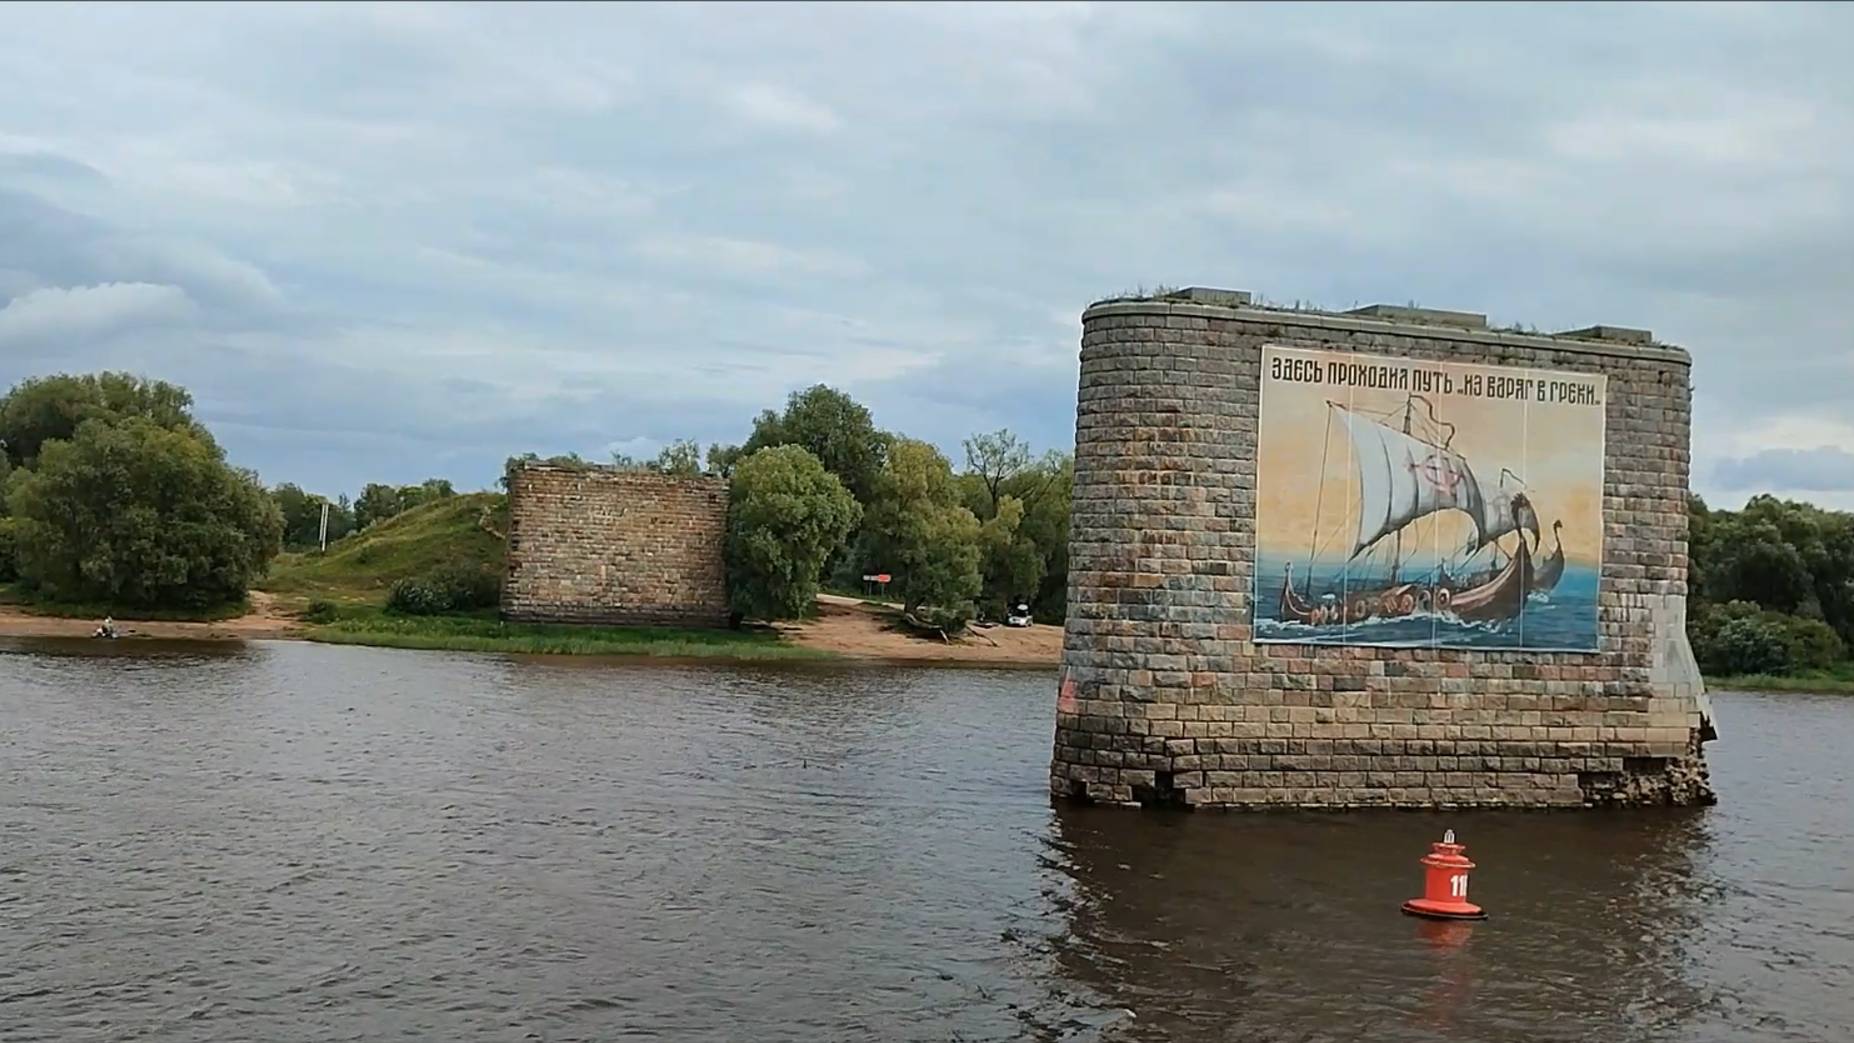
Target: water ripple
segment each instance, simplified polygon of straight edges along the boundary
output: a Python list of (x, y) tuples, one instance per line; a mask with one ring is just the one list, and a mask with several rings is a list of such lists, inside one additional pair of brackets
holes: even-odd
[[(1854, 736), (1854, 700), (1719, 696), (1726, 737), (1712, 751), (1723, 805), (1710, 811), (1577, 814), (1166, 815), (1051, 806), (1044, 796), (1053, 699), (1049, 676), (936, 670), (656, 666), (260, 644), (215, 649), (14, 644), (0, 653), (0, 1031), (9, 1040), (716, 1040), (1839, 1039), (1854, 1011), (1854, 887), (1846, 874), (1851, 826), (1844, 750)], [(1414, 858), (1447, 825), (1461, 832), (1482, 865), (1474, 885), (1494, 920), (1435, 928), (1395, 914), (1420, 881)]]

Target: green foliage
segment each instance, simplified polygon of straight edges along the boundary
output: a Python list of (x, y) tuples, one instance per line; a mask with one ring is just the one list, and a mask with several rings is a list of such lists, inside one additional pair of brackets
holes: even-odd
[(974, 510), (983, 519), (997, 511), (1003, 483), (1027, 469), (1031, 461), (1029, 446), (1005, 428), (992, 433), (975, 435), (963, 441), (968, 473), (976, 477), (986, 494), (986, 506), (982, 512)]
[(789, 643), (771, 629), (728, 630), (720, 629), (639, 628), (509, 623), (476, 616), (415, 616), (388, 614), (378, 609), (345, 610), (330, 624), (316, 627), (309, 635), (312, 640), (333, 643), (402, 648), (541, 654), (601, 654), (749, 660), (817, 660), (833, 658), (829, 653)]
[[(1070, 454), (1053, 450), (1034, 460), (1016, 460), (1021, 444), (1007, 430), (967, 441), (968, 468), (990, 468), (993, 475), (1003, 474), (994, 489), (985, 473), (970, 469), (957, 479), (964, 504), (987, 525), (1002, 513), (1001, 504), (1009, 498), (1020, 502), (1024, 513), (1007, 551), (1017, 562), (1007, 569), (994, 556), (1004, 550), (994, 536), (988, 543), (985, 587), (981, 597), (982, 613), (991, 619), (1014, 599), (1027, 598), (1036, 617), (1044, 622), (1061, 623), (1065, 615), (1068, 556), (1068, 533), (1073, 484), (1073, 463)], [(1028, 557), (1034, 553), (1038, 563), (1032, 581)]]
[(611, 451), (611, 466), (617, 470), (651, 472), (680, 477), (693, 477), (702, 474), (702, 454), (699, 445), (694, 440), (683, 439), (670, 442), (652, 459), (642, 460), (616, 450)]
[(693, 477), (702, 473), (702, 463), (701, 450), (695, 441), (684, 439), (675, 441), (664, 447), (650, 465), (650, 469), (663, 474), (686, 477)]
[(884, 463), (890, 436), (876, 429), (869, 411), (842, 392), (821, 384), (791, 394), (782, 414), (767, 409), (756, 418), (751, 435), (742, 447), (710, 446), (710, 468), (727, 475), (737, 463), (761, 449), (781, 445), (797, 445), (806, 449), (847, 486), (860, 504), (869, 505)]
[(275, 563), (261, 587), (289, 599), (318, 598), (344, 604), (364, 603), (381, 604), (396, 580), (425, 576), (447, 565), (463, 564), (499, 577), (504, 571), (504, 540), (490, 529), (506, 531), (507, 496), (496, 493), (471, 493), (440, 499), (394, 516), (329, 547), (327, 554), (283, 554)]
[(410, 615), (434, 615), (472, 611), (495, 606), (499, 600), (500, 581), (497, 575), (482, 567), (464, 563), (448, 563), (420, 576), (400, 579), (390, 586), (386, 606), (389, 610)]
[(279, 548), (283, 521), (276, 507), (252, 474), (228, 467), (216, 445), (184, 427), (175, 429), (140, 416), (117, 420), (90, 419), (79, 424), (71, 440), (42, 441), (33, 469), (10, 483), (10, 502), (16, 530), (19, 575), (38, 594), (54, 599), (103, 601), (128, 607), (204, 606), (241, 598)]
[(332, 622), (339, 616), (339, 607), (327, 599), (312, 599), (305, 607), (301, 615), (303, 621), (315, 624), (324, 624)]
[(0, 515), (0, 583), (9, 583), (18, 579), (17, 556), (17, 542), (14, 519)]
[(1786, 625), (1786, 641), (1792, 661), (1799, 670), (1825, 670), (1846, 658), (1847, 646), (1833, 629), (1822, 621), (1798, 617), (1788, 617)]
[(116, 371), (81, 375), (62, 374), (23, 380), (0, 399), (0, 444), (11, 464), (33, 467), (46, 443), (73, 439), (80, 425), (89, 420), (118, 421), (138, 417), (164, 429), (184, 431), (211, 445), (211, 435), (191, 417), (191, 394), (175, 385)]
[(819, 578), (828, 556), (839, 547), (861, 518), (861, 507), (837, 477), (825, 469), (815, 456), (800, 446), (789, 445), (760, 449), (733, 466), (726, 550), (731, 600), (735, 611), (746, 617), (765, 619), (793, 619), (808, 613), (818, 592)]
[(995, 620), (1003, 619), (1012, 603), (1018, 598), (1033, 598), (1040, 583), (1044, 566), (1043, 552), (1023, 529), (1025, 507), (1022, 501), (1010, 495), (1002, 495), (997, 502), (997, 512), (980, 526), (983, 583), (979, 609), (982, 616)]
[(571, 453), (543, 458), (531, 451), (515, 456), (508, 457), (505, 461), (504, 472), (496, 484), (506, 492), (509, 487), (511, 473), (524, 465), (536, 464), (573, 470), (587, 470), (595, 466), (575, 453)]
[(354, 530), (360, 530), (428, 503), (457, 496), (452, 483), (445, 479), (433, 478), (416, 485), (392, 486), (379, 483), (368, 483), (352, 505)]
[(299, 549), (319, 547), (322, 506), (330, 505), (327, 540), (331, 544), (354, 530), (354, 511), (347, 498), (341, 495), (331, 502), (319, 494), (307, 493), (293, 483), (285, 483), (271, 490), (271, 496), (278, 506), (284, 525), (283, 543), (286, 548)]
[(1829, 669), (1846, 658), (1846, 645), (1825, 622), (1764, 609), (1750, 601), (1733, 601), (1720, 605), (1700, 603), (1689, 616), (1689, 638), (1703, 671), (1714, 674), (1758, 674), (1780, 676), (1796, 671), (1817, 671)]
[(1723, 673), (1784, 675), (1790, 672), (1792, 663), (1782, 627), (1757, 615), (1727, 620), (1719, 629), (1708, 655), (1714, 670)]
[(442, 592), (422, 579), (408, 578), (396, 581), (389, 589), (386, 605), (388, 610), (409, 615), (438, 615), (450, 611), (452, 605)]
[(1736, 600), (1752, 602), (1765, 609), (1823, 620), (1847, 643), (1854, 642), (1854, 515), (1767, 496), (1756, 496), (1739, 512), (1709, 510), (1696, 496), (1690, 506), (1689, 593), (1696, 604), (1721, 604)]
[(887, 463), (879, 475), (865, 525), (865, 544), (870, 559), (896, 576), (896, 589), (908, 611), (920, 615), (923, 605), (932, 609), (945, 626), (971, 618), (982, 583), (979, 521), (960, 501), (960, 492), (947, 461), (931, 444), (898, 438), (889, 447)]

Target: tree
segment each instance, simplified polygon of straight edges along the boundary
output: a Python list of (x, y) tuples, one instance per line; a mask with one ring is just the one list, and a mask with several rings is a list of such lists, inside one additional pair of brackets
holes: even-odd
[(1022, 529), (1025, 513), (1023, 501), (1005, 494), (999, 499), (997, 512), (980, 526), (983, 583), (980, 609), (987, 618), (1002, 619), (1016, 598), (1035, 598), (1045, 565), (1042, 552)]
[(828, 556), (856, 528), (862, 509), (841, 482), (802, 446), (779, 446), (759, 450), (736, 463), (731, 483), (726, 551), (732, 606), (743, 616), (766, 619), (796, 618), (808, 612), (816, 598), (820, 575)]
[(1037, 618), (1046, 622), (1061, 623), (1066, 613), (1069, 532), (1074, 480), (1073, 458), (1069, 453), (1051, 450), (1028, 469), (1002, 485), (1003, 493), (1019, 498), (1025, 504), (1025, 516), (1019, 527), (1020, 536), (1029, 540), (1038, 550), (1042, 558), (1041, 579), (1032, 599), (1032, 609)]
[[(1006, 598), (1029, 598), (1034, 616), (1048, 622), (1061, 622), (1066, 606), (1069, 519), (1073, 486), (1073, 460), (1069, 453), (1052, 450), (1026, 463), (1017, 462), (1019, 444), (1007, 431), (967, 440), (968, 470), (958, 477), (964, 504), (989, 527), (1003, 514), (1002, 503), (1014, 499), (1022, 505), (1023, 517), (1014, 527), (1015, 538), (1003, 543), (995, 535), (987, 539), (986, 587), (982, 598), (987, 616), (1001, 611)], [(991, 556), (999, 552), (1023, 556), (1016, 574), (1027, 575), (1028, 555), (1033, 551), (1039, 561), (1034, 585), (1003, 589), (999, 585), (1004, 574), (1001, 564)], [(1002, 473), (994, 489), (989, 480)], [(985, 475), (974, 468), (989, 468)]]
[(876, 428), (867, 409), (842, 392), (821, 384), (790, 394), (783, 413), (765, 410), (756, 418), (750, 438), (740, 447), (713, 445), (709, 451), (710, 468), (725, 475), (740, 460), (765, 447), (796, 444), (808, 450), (866, 506), (870, 501), (885, 458), (890, 437)]
[(322, 509), (325, 504), (329, 507), (327, 539), (332, 543), (354, 530), (353, 509), (344, 495), (332, 501), (321, 495), (306, 492), (292, 483), (284, 483), (271, 490), (271, 497), (278, 507), (283, 521), (283, 542), (285, 547), (310, 548), (320, 546)]
[(1007, 429), (1000, 429), (994, 433), (974, 435), (963, 442), (968, 471), (977, 477), (987, 495), (988, 513), (983, 518), (996, 511), (1000, 494), (1000, 487), (1008, 480), (1026, 469), (1030, 463), (1030, 448)]
[(177, 385), (118, 372), (79, 375), (62, 374), (20, 381), (0, 401), (0, 443), (11, 463), (31, 467), (48, 441), (72, 439), (79, 425), (90, 419), (118, 420), (138, 416), (166, 429), (184, 430), (209, 443), (212, 437), (191, 417), (192, 396)]
[(405, 509), (403, 492), (400, 487), (377, 483), (367, 483), (354, 503), (355, 526), (357, 530), (363, 530), (377, 523), (400, 513)]
[(959, 492), (947, 460), (931, 444), (898, 437), (889, 447), (887, 463), (877, 478), (864, 532), (868, 555), (895, 574), (897, 588), (909, 613), (918, 615), (924, 606), (934, 608), (934, 619), (948, 626), (969, 620), (982, 585), (979, 521), (959, 500)]
[(279, 549), (282, 525), (280, 512), (252, 473), (228, 467), (216, 445), (187, 430), (170, 428), (142, 416), (112, 421), (94, 418), (80, 423), (69, 440), (43, 441), (34, 468), (10, 484), (21, 580), (52, 599), (107, 601), (129, 607), (204, 607), (240, 598)]
[(702, 460), (700, 448), (694, 440), (683, 439), (674, 441), (664, 447), (650, 465), (650, 469), (662, 474), (689, 477), (696, 476), (702, 473)]
[(421, 505), (457, 495), (453, 485), (448, 479), (432, 478), (416, 485), (393, 486), (380, 483), (368, 483), (353, 504), (355, 532)]
[(1689, 592), (1697, 606), (1743, 600), (1770, 610), (1824, 621), (1846, 642), (1854, 642), (1854, 515), (1761, 495), (1752, 498), (1741, 512), (1711, 510), (1695, 496), (1689, 507)]

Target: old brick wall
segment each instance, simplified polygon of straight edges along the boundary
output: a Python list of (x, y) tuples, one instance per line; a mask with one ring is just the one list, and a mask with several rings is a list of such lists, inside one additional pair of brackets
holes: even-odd
[(727, 481), (710, 477), (672, 477), (653, 473), (527, 465), (510, 472), (510, 520), (502, 613), (510, 620), (641, 625), (726, 625), (729, 615), (723, 558), (728, 499)]
[[(1690, 361), (1679, 348), (1608, 341), (1600, 328), (1581, 337), (1524, 335), (1375, 319), (1163, 300), (1098, 303), (1083, 318), (1068, 616), (1051, 781), (1055, 794), (1116, 802), (1176, 802), (1192, 805), (1570, 806), (1603, 803), (1690, 803), (1711, 800), (1699, 743), (1711, 722), (1684, 637)], [(1406, 358), (1533, 366), (1608, 374), (1603, 503), (1604, 556), (1598, 594), (1599, 646), (1596, 654), (1259, 644), (1251, 633), (1260, 369), (1263, 345), (1341, 350)]]

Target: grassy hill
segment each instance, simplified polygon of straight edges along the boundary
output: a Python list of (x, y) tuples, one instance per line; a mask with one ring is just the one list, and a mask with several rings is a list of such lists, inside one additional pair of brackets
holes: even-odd
[(383, 609), (391, 586), (400, 579), (419, 577), (442, 565), (466, 565), (503, 573), (508, 502), (502, 494), (478, 493), (447, 498), (413, 509), (349, 537), (322, 551), (280, 554), (259, 589), (271, 593), (282, 611), (299, 614), (320, 601), (306, 636), (315, 641), (418, 649), (725, 658), (756, 660), (829, 658), (831, 654), (791, 644), (769, 627), (741, 631), (503, 623), (492, 610), (433, 616), (398, 615)]
[(346, 606), (383, 604), (390, 586), (399, 579), (421, 575), (440, 565), (463, 564), (482, 567), (500, 574), (504, 566), (504, 540), (507, 524), (507, 497), (497, 493), (474, 493), (445, 498), (413, 509), (371, 526), (330, 546), (327, 552), (293, 552), (279, 555), (259, 589), (274, 594), (285, 608), (300, 609), (315, 599)]

